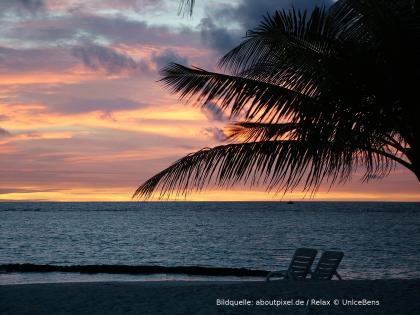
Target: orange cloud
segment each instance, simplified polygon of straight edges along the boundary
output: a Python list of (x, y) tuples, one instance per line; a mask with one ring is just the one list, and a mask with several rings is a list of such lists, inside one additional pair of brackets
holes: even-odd
[[(143, 12), (121, 11), (120, 1), (111, 1), (113, 6), (99, 1), (71, 0), (67, 1), (46, 1), (47, 17), (17, 17), (7, 20), (11, 23), (4, 33), (6, 47), (0, 47), (2, 70), (0, 74), (0, 127), (6, 131), (0, 141), (0, 173), (3, 179), (3, 193), (0, 192), (0, 200), (99, 201), (130, 201), (132, 193), (139, 184), (177, 159), (204, 146), (211, 146), (220, 143), (210, 137), (210, 131), (222, 127), (225, 119), (213, 119), (197, 108), (180, 104), (176, 98), (158, 84), (157, 69), (172, 58), (208, 69), (207, 65), (215, 65), (215, 52), (202, 46), (199, 30), (184, 26), (200, 23), (183, 20), (182, 25), (166, 20), (167, 16), (174, 17), (173, 12), (155, 12), (149, 16)], [(329, 192), (323, 188), (313, 199), (300, 192), (283, 195), (269, 195), (263, 191), (240, 187), (232, 191), (213, 189), (188, 196), (188, 200), (220, 201), (283, 200), (420, 200), (420, 186), (410, 172), (398, 168), (388, 179), (367, 185), (355, 181)], [(107, 61), (99, 58), (90, 68), (84, 57), (86, 43), (99, 46), (93, 52), (113, 55), (113, 51), (122, 55), (115, 63), (127, 61), (136, 71), (114, 71), (101, 63)], [(125, 107), (112, 101), (120, 99), (126, 100)], [(123, 3), (139, 3), (130, 0)]]

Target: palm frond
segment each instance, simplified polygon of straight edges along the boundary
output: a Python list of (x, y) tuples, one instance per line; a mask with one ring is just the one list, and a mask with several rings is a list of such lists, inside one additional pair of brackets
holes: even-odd
[(318, 60), (326, 56), (331, 56), (337, 43), (334, 40), (334, 35), (332, 31), (329, 27), (329, 19), (325, 8), (315, 8), (308, 19), (306, 11), (302, 12), (293, 9), (288, 11), (277, 11), (273, 16), (267, 15), (262, 22), (256, 29), (248, 31), (245, 40), (239, 45), (226, 54), (221, 60), (219, 64), (222, 68), (226, 68), (236, 74), (256, 64), (270, 62), (279, 64), (290, 63), (319, 63)]
[(399, 35), (405, 34), (400, 32), (401, 27), (406, 28), (407, 32), (411, 30), (410, 35), (419, 37), (420, 17), (420, 9), (410, 0), (399, 0), (395, 1), (383, 0), (370, 1), (358, 0), (339, 0), (330, 9), (330, 14), (335, 22), (337, 29), (341, 29), (341, 39), (346, 41), (353, 40), (360, 43), (367, 40), (372, 48), (374, 43), (379, 44), (384, 41), (395, 41)]
[[(366, 170), (362, 180), (386, 177), (398, 163), (413, 171), (420, 181), (420, 154), (417, 94), (420, 77), (420, 44), (420, 9), (410, 0), (338, 0), (329, 9), (317, 8), (311, 13), (296, 10), (280, 11), (266, 17), (259, 27), (249, 32), (243, 42), (223, 57), (219, 64), (230, 74), (209, 72), (199, 68), (190, 68), (177, 64), (171, 64), (162, 70), (162, 83), (183, 100), (203, 104), (213, 100), (222, 110), (230, 112), (230, 118), (244, 116), (245, 120), (228, 127), (231, 143), (211, 149), (207, 148), (186, 156), (145, 182), (137, 190), (134, 196), (148, 198), (159, 190), (162, 198), (172, 194), (183, 195), (209, 186), (230, 187), (241, 182), (251, 186), (263, 184), (269, 191), (287, 191), (302, 185), (304, 191), (316, 191), (322, 182), (333, 184), (347, 181), (359, 166)], [(195, 1), (183, 0), (189, 9)]]
[(290, 139), (291, 137), (290, 133), (294, 131), (299, 128), (299, 124), (295, 123), (286, 123), (270, 124), (266, 123), (244, 122), (240, 122), (228, 126), (227, 130), (227, 134), (228, 140), (239, 142), (247, 142), (266, 141), (279, 140), (288, 135)]
[(195, 0), (180, 0), (179, 9), (179, 14), (182, 14), (187, 13), (191, 16), (193, 13), (195, 2)]
[(282, 141), (265, 141), (223, 145), (212, 148), (206, 148), (186, 156), (151, 178), (141, 185), (136, 191), (133, 197), (150, 198), (155, 191), (160, 191), (159, 198), (165, 198), (173, 194), (177, 196), (184, 196), (195, 190), (200, 191), (210, 185), (227, 188), (239, 183), (252, 186), (259, 185), (265, 185), (268, 191), (292, 190), (301, 184), (306, 191), (317, 189), (324, 180), (329, 181), (331, 185), (337, 182), (345, 182), (351, 177), (351, 173), (358, 165), (363, 164), (367, 165), (366, 178), (378, 176), (383, 176), (389, 172), (394, 164), (392, 160), (376, 152), (353, 148), (353, 150), (343, 149), (339, 143), (318, 143), (302, 141), (280, 140)]
[(172, 63), (162, 70), (163, 77), (161, 80), (166, 87), (170, 88), (172, 92), (178, 94), (180, 99), (188, 102), (192, 100), (204, 104), (210, 101), (217, 101), (223, 111), (230, 107), (230, 113), (232, 117), (240, 114), (245, 110), (246, 119), (264, 119), (273, 121), (281, 116), (286, 117), (290, 117), (293, 113), (295, 109), (309, 104), (314, 101), (310, 95), (306, 95), (288, 88), (244, 77), (239, 77), (211, 72), (198, 68), (190, 68), (177, 64)]

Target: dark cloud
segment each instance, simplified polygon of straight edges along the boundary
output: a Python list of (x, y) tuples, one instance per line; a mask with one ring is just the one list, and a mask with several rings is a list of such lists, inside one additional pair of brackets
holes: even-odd
[[(310, 10), (317, 6), (328, 6), (334, 2), (333, 0), (286, 0), (282, 1), (276, 0), (244, 0), (237, 5), (228, 4), (218, 6), (217, 8), (207, 7), (207, 17), (201, 20), (201, 35), (204, 43), (215, 50), (224, 54), (238, 44), (245, 35), (247, 30), (254, 28), (260, 23), (267, 14), (273, 14), (276, 10), (283, 9), (288, 9), (293, 7), (297, 9), (306, 9)], [(226, 25), (234, 25), (238, 25), (240, 29), (235, 29), (227, 28)]]
[(189, 64), (188, 63), (187, 58), (180, 56), (177, 52), (172, 49), (167, 49), (159, 53), (153, 53), (151, 57), (152, 63), (153, 61), (156, 65), (158, 69), (160, 69), (166, 66), (170, 63), (173, 62), (185, 65)]
[(211, 121), (225, 122), (229, 119), (228, 118), (223, 112), (224, 111), (220, 111), (218, 106), (212, 102), (207, 102), (201, 109), (202, 111), (205, 115), (208, 120)]
[(217, 17), (217, 20), (230, 21), (234, 21), (240, 24), (245, 31), (258, 25), (266, 14), (273, 14), (276, 10), (296, 8), (297, 9), (306, 9), (311, 10), (316, 6), (328, 6), (334, 2), (333, 0), (281, 0), (283, 1), (275, 0), (243, 0), (239, 5), (235, 6), (231, 5), (213, 10), (212, 16)]
[(0, 138), (8, 137), (11, 136), (10, 132), (9, 132), (6, 130), (2, 128), (0, 128)]
[(207, 17), (202, 19), (200, 24), (201, 36), (204, 44), (222, 53), (225, 53), (239, 43), (239, 40), (237, 32), (228, 31), (227, 29), (219, 26), (214, 21), (211, 17)]
[(227, 138), (222, 129), (215, 127), (207, 127), (209, 128), (205, 128), (202, 130), (203, 134), (219, 142), (222, 142), (226, 140)]
[(0, 15), (8, 11), (14, 11), (18, 13), (19, 14), (23, 14), (28, 13), (35, 14), (39, 12), (41, 12), (45, 10), (45, 4), (43, 0), (1, 0), (0, 3)]
[[(201, 109), (207, 119), (211, 122), (224, 122), (228, 121), (228, 117), (222, 112), (216, 104), (212, 102), (207, 102)], [(218, 142), (224, 142), (227, 138), (223, 130), (217, 127), (212, 126), (202, 129), (202, 133), (206, 136)]]
[(81, 60), (85, 66), (93, 70), (103, 70), (110, 74), (114, 74), (124, 72), (131, 72), (136, 70), (139, 65), (131, 57), (121, 53), (117, 52), (110, 48), (98, 45), (92, 44), (87, 44), (89, 45), (73, 47), (72, 52), (73, 55)]
[(16, 0), (12, 1), (14, 2), (21, 5), (24, 8), (30, 11), (31, 12), (36, 12), (45, 9), (45, 5), (43, 0)]

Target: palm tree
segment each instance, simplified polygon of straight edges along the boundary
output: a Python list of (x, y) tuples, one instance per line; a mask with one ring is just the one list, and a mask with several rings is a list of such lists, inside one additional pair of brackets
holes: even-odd
[(192, 15), (194, 6), (195, 4), (195, 0), (181, 0), (180, 2), (179, 9), (179, 13), (184, 13), (188, 12), (191, 16)]
[(328, 8), (316, 8), (310, 13), (293, 9), (278, 11), (264, 19), (259, 26), (248, 32), (243, 42), (225, 55), (219, 63), (224, 73), (216, 73), (172, 63), (162, 70), (162, 83), (184, 101), (202, 105), (211, 101), (219, 106), (220, 110), (229, 114), (232, 120), (243, 119), (228, 126), (229, 140), (227, 144), (201, 150), (184, 157), (143, 183), (133, 195), (147, 199), (157, 190), (162, 198), (171, 194), (184, 195), (211, 185), (227, 188), (240, 182), (251, 185), (264, 185), (268, 191), (289, 191), (301, 184), (304, 191), (315, 192), (323, 182), (332, 185), (348, 181), (356, 170), (361, 168), (364, 172), (362, 179), (366, 181), (386, 177), (399, 163), (410, 170), (420, 179), (420, 125), (418, 117), (418, 92), (420, 80), (420, 11), (412, 0), (340, 0)]

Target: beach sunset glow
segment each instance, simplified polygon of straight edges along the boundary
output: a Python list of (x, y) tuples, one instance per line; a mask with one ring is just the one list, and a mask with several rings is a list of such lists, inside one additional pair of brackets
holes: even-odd
[(0, 0), (0, 314), (90, 315), (281, 314), (420, 314), (420, 133), (418, 95), (420, 80), (420, 1), (403, 0)]
[[(171, 61), (216, 70), (217, 60), (228, 50), (239, 42), (246, 29), (255, 25), (263, 14), (275, 5), (268, 2), (260, 8), (261, 12), (252, 12), (253, 19), (248, 18), (249, 13), (240, 2), (214, 1), (198, 6), (192, 18), (177, 14), (178, 1), (86, 1), (70, 0), (62, 1), (47, 0), (43, 1), (5, 1), (0, 4), (2, 25), (0, 33), (0, 172), (2, 179), (0, 186), (0, 200), (97, 201), (129, 201), (135, 189), (148, 178), (188, 153), (223, 143), (227, 117), (210, 106), (204, 109), (180, 102), (158, 83), (158, 70)], [(420, 185), (412, 173), (399, 166), (385, 179), (362, 184), (357, 173), (348, 185), (334, 187), (330, 192), (328, 184), (323, 185), (317, 195), (304, 194), (298, 189), (293, 193), (267, 194), (263, 188), (250, 191), (249, 187), (236, 187), (230, 191), (214, 189), (189, 196), (187, 200), (287, 200), (291, 199), (332, 200), (373, 200), (420, 201)], [(220, 15), (223, 10), (228, 13)]]

